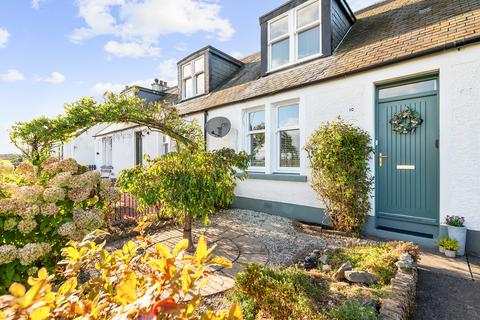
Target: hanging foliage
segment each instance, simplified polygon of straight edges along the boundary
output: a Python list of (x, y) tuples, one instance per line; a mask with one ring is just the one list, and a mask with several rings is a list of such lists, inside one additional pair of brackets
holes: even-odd
[(16, 123), (12, 128), (10, 135), (11, 142), (20, 150), (25, 158), (35, 164), (39, 164), (52, 155), (53, 149), (59, 143), (69, 141), (97, 124), (108, 123), (134, 123), (162, 133), (174, 139), (180, 148), (185, 147), (192, 149), (201, 148), (203, 143), (201, 130), (197, 123), (183, 120), (174, 106), (167, 103), (156, 102), (148, 103), (136, 96), (107, 93), (103, 102), (98, 102), (92, 98), (83, 98), (71, 104), (66, 104), (64, 114), (54, 118), (40, 117), (27, 122)]

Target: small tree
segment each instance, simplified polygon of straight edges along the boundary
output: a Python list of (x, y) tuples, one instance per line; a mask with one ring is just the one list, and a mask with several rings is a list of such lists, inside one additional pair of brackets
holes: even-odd
[(319, 195), (326, 208), (326, 213), (329, 217), (334, 228), (341, 231), (358, 233), (365, 222), (371, 207), (369, 195), (372, 189), (373, 179), (369, 174), (368, 161), (371, 157), (373, 150), (369, 133), (338, 118), (336, 121), (323, 124), (310, 137), (306, 147), (310, 159), (312, 174), (312, 186)]
[(54, 147), (57, 142), (63, 140), (64, 134), (57, 129), (55, 120), (44, 117), (39, 117), (30, 121), (15, 124), (12, 128), (10, 135), (11, 142), (21, 151), (23, 156), (34, 164), (37, 165), (51, 156)]
[(235, 181), (237, 177), (237, 169), (246, 170), (250, 159), (244, 152), (237, 154), (232, 149), (224, 149), (217, 151), (210, 152), (199, 150), (194, 152), (184, 151), (169, 154), (149, 162), (146, 167), (138, 166), (132, 169), (121, 171), (118, 181), (123, 191), (136, 195), (144, 206), (154, 205), (160, 203), (161, 207), (159, 214), (163, 217), (176, 217), (184, 226), (184, 239), (189, 240), (189, 250), (193, 249), (192, 232), (192, 219), (202, 219), (207, 224), (210, 215), (219, 208), (226, 207), (232, 203), (234, 196)]

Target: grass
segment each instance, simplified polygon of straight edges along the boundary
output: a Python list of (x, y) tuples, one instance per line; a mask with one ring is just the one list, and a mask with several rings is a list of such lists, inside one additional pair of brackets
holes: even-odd
[(398, 261), (401, 254), (407, 252), (411, 254), (415, 259), (418, 255), (418, 248), (414, 244), (397, 242), (391, 242), (387, 243), (384, 243), (373, 246), (355, 246), (344, 249), (338, 249), (328, 256), (328, 261), (334, 271), (347, 261), (351, 262), (354, 270), (361, 270), (370, 272), (379, 278), (379, 284), (383, 286), (388, 285), (395, 275), (397, 270), (397, 268), (394, 263)]
[(304, 271), (293, 268), (289, 268), (282, 270), (264, 267), (257, 265), (247, 265), (244, 271), (237, 276), (236, 284), (232, 298), (234, 302), (240, 303), (243, 311), (245, 320), (254, 320), (258, 317), (267, 316), (274, 319), (283, 320), (293, 319), (316, 320), (324, 319), (319, 308), (328, 297), (328, 283), (323, 279), (309, 276)]
[[(329, 257), (329, 264), (333, 267), (329, 275), (318, 270), (306, 271), (294, 268), (280, 269), (271, 268), (255, 265), (246, 266), (245, 271), (238, 274), (234, 290), (229, 294), (229, 299), (241, 305), (245, 320), (267, 319), (282, 320), (374, 320), (378, 319), (378, 309), (382, 301), (389, 293), (388, 285), (396, 273), (395, 263), (402, 253), (409, 252), (416, 260), (418, 256), (418, 247), (412, 243), (392, 242), (371, 246), (356, 246), (344, 249), (335, 250)], [(333, 272), (346, 261), (350, 261), (355, 269), (370, 271), (379, 277), (379, 283), (369, 287), (345, 282), (336, 282), (331, 279)]]
[(379, 317), (376, 309), (372, 306), (368, 305), (355, 301), (348, 301), (340, 306), (332, 309), (329, 314), (330, 319), (335, 320), (377, 320)]

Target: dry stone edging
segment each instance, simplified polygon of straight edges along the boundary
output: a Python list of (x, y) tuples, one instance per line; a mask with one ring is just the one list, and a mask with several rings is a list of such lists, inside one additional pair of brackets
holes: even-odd
[(415, 264), (409, 272), (399, 269), (394, 279), (392, 279), (390, 284), (391, 294), (389, 298), (383, 301), (380, 311), (379, 318), (383, 320), (408, 320), (413, 319), (416, 307), (416, 292), (418, 277), (418, 270)]

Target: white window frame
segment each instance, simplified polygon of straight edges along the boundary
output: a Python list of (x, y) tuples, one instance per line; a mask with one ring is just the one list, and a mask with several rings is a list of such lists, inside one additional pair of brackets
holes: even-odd
[[(265, 165), (262, 167), (253, 166), (249, 166), (248, 171), (257, 172), (265, 172), (267, 165), (267, 161), (268, 159), (267, 154), (269, 149), (267, 143), (267, 126), (268, 116), (267, 109), (263, 105), (258, 107), (250, 108), (245, 111), (244, 128), (245, 126), (245, 150), (249, 155), (251, 151), (251, 141), (250, 136), (254, 134), (264, 133), (264, 137), (265, 141), (264, 140), (265, 158)], [(259, 130), (250, 130), (250, 114), (260, 111), (264, 111), (265, 117), (265, 129)]]
[[(322, 56), (322, 43), (321, 0), (312, 0), (292, 9), (285, 13), (276, 17), (268, 22), (267, 40), (268, 54), (268, 71), (270, 72), (282, 69), (290, 66), (294, 64), (314, 59)], [(303, 59), (298, 59), (298, 34), (307, 30), (318, 26), (320, 30), (319, 35), (320, 36), (319, 43), (320, 44), (319, 53), (302, 58)], [(289, 40), (289, 63), (272, 69), (272, 45), (288, 38)], [(317, 1), (318, 3), (319, 17), (318, 21), (313, 22), (300, 28), (297, 28), (297, 12), (302, 9), (312, 4)], [(288, 16), (288, 21), (289, 29), (288, 33), (273, 39), (270, 39), (271, 29), (271, 24)]]
[[(275, 151), (274, 155), (275, 167), (275, 172), (284, 173), (292, 173), (299, 174), (301, 170), (302, 164), (302, 159), (301, 155), (302, 153), (301, 146), (302, 142), (301, 135), (301, 125), (300, 120), (301, 110), (300, 101), (290, 101), (283, 103), (274, 105), (274, 116), (275, 122), (274, 126), (275, 140)], [(290, 131), (292, 130), (298, 130), (299, 134), (300, 143), (299, 156), (299, 167), (280, 167), (280, 132), (285, 131)], [(296, 126), (280, 127), (279, 120), (279, 109), (283, 107), (294, 106), (295, 104), (298, 108), (298, 122)]]
[[(180, 70), (182, 78), (182, 99), (189, 99), (200, 95), (205, 94), (206, 90), (205, 85), (206, 87), (206, 76), (205, 67), (206, 69), (205, 55), (202, 55), (181, 66), (181, 70)], [(203, 92), (199, 93), (197, 90), (197, 77), (202, 74), (204, 74), (204, 85)], [(188, 79), (192, 79), (192, 96), (187, 96), (186, 83)], [(195, 70), (195, 62), (199, 60), (203, 60), (203, 70), (199, 71)], [(184, 78), (184, 69), (186, 66), (190, 66), (191, 70), (190, 76)]]

